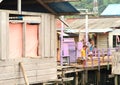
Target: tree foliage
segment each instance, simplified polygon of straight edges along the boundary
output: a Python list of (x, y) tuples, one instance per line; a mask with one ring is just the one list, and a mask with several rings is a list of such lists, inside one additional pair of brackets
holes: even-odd
[[(93, 2), (95, 0), (81, 0), (78, 2), (71, 2), (71, 4), (72, 4), (78, 9), (89, 9), (89, 11), (91, 11), (92, 13), (94, 5)], [(108, 5), (109, 4), (120, 4), (120, 0), (98, 0), (98, 9), (100, 14)]]

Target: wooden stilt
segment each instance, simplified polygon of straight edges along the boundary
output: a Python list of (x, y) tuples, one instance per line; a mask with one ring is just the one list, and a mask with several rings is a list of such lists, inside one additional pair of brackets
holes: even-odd
[(82, 85), (86, 85), (87, 83), (88, 76), (88, 72), (89, 71), (85, 70), (82, 75)]
[(85, 72), (83, 72), (82, 75), (82, 85), (85, 85)]
[(29, 85), (28, 79), (26, 74), (25, 71), (24, 67), (22, 62), (18, 63), (20, 64), (20, 67), (22, 70), (23, 75), (25, 82), (26, 85)]
[(63, 77), (64, 79), (65, 76), (63, 69), (64, 70), (62, 67), (62, 73), (61, 78), (62, 76), (62, 82), (61, 80), (62, 85), (66, 85), (64, 83)]
[(100, 71), (98, 71), (96, 72), (97, 78), (97, 85), (99, 85), (100, 81)]
[(88, 71), (86, 67), (85, 74), (85, 85), (88, 83)]
[(78, 85), (78, 72), (76, 72), (76, 77), (75, 75), (76, 79), (75, 77), (76, 82), (75, 80), (75, 85)]
[(42, 85), (46, 85), (44, 82)]
[(118, 85), (118, 77), (119, 76), (115, 75), (115, 85)]
[(58, 85), (58, 82), (56, 82), (55, 85)]

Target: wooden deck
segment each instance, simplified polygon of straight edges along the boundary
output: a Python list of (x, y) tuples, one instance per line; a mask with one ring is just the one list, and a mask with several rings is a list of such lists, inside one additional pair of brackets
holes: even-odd
[[(84, 68), (83, 64), (71, 63), (69, 64), (71, 65), (62, 66), (58, 65), (57, 68), (57, 76), (58, 74), (61, 78), (65, 78), (65, 75), (68, 74), (75, 73), (75, 85), (78, 85), (79, 80), (78, 79), (78, 73), (81, 73), (82, 77), (81, 79), (82, 85), (86, 85), (86, 84), (88, 77), (88, 71), (93, 70), (97, 71), (95, 73), (97, 76), (97, 83), (98, 83), (99, 83), (100, 77), (100, 70), (103, 69), (110, 69), (112, 63), (111, 62), (111, 57), (109, 57), (109, 61), (108, 62), (108, 58), (106, 55), (104, 58), (104, 62), (102, 57), (100, 58), (100, 62), (99, 64), (98, 59), (94, 59), (93, 64), (91, 60), (88, 60)], [(69, 81), (71, 81), (70, 79)], [(99, 85), (99, 84), (96, 84), (98, 85)], [(68, 78), (69, 80), (69, 77)]]

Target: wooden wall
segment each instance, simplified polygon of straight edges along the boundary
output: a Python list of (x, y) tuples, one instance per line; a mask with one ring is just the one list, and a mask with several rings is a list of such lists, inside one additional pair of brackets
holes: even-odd
[(42, 59), (37, 59), (26, 58), (22, 59), (10, 60), (0, 61), (0, 85), (14, 85), (23, 84), (25, 83), (22, 72), (21, 71), (19, 64), (19, 62), (22, 62), (24, 65), (25, 71), (27, 75), (29, 83), (46, 82), (44, 81), (53, 80), (57, 78), (56, 74), (57, 76), (56, 69), (56, 63), (54, 59), (53, 58), (49, 59), (50, 58)]
[(107, 49), (108, 47), (108, 41), (107, 37), (108, 39), (108, 34), (103, 33), (99, 33), (98, 35), (97, 33), (97, 48), (100, 49)]
[[(57, 51), (56, 53), (56, 36), (55, 21), (55, 17), (54, 15), (46, 14), (41, 14), (40, 17), (41, 17), (39, 29), (39, 54), (40, 58), (28, 58), (25, 56), (22, 58), (9, 59), (9, 50), (8, 48), (9, 38), (8, 34), (9, 32), (8, 28), (9, 24), (9, 14), (4, 12), (0, 12), (0, 47), (0, 85), (16, 85), (25, 84), (25, 83), (22, 72), (21, 71), (19, 64), (21, 61), (24, 65), (24, 66), (28, 79), (30, 83), (34, 83), (45, 82), (45, 81), (57, 79), (57, 70), (56, 55)], [(23, 47), (24, 51), (26, 50)], [(25, 44), (24, 45), (25, 47)]]
[(115, 52), (113, 53), (112, 64), (112, 74), (115, 74), (120, 75), (120, 67), (119, 69), (120, 65), (120, 52)]
[(43, 15), (42, 15), (41, 30), (41, 37), (42, 35), (41, 40), (41, 44), (42, 42), (41, 47), (41, 55), (45, 57), (54, 57), (56, 54), (56, 49), (57, 51), (56, 44), (57, 46), (56, 38), (57, 40), (57, 35), (55, 27), (55, 17), (52, 15), (45, 14)]
[(120, 35), (120, 30), (118, 29), (114, 29), (112, 32), (106, 33), (97, 34), (97, 47), (101, 49), (102, 48), (113, 48), (113, 41), (114, 43), (113, 39), (113, 35)]

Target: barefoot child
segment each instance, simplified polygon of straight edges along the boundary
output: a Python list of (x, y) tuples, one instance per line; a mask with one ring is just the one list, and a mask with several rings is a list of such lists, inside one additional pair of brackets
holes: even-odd
[(81, 51), (81, 55), (83, 62), (83, 67), (85, 67), (86, 61), (86, 50), (87, 46), (85, 45), (83, 45), (83, 47)]

